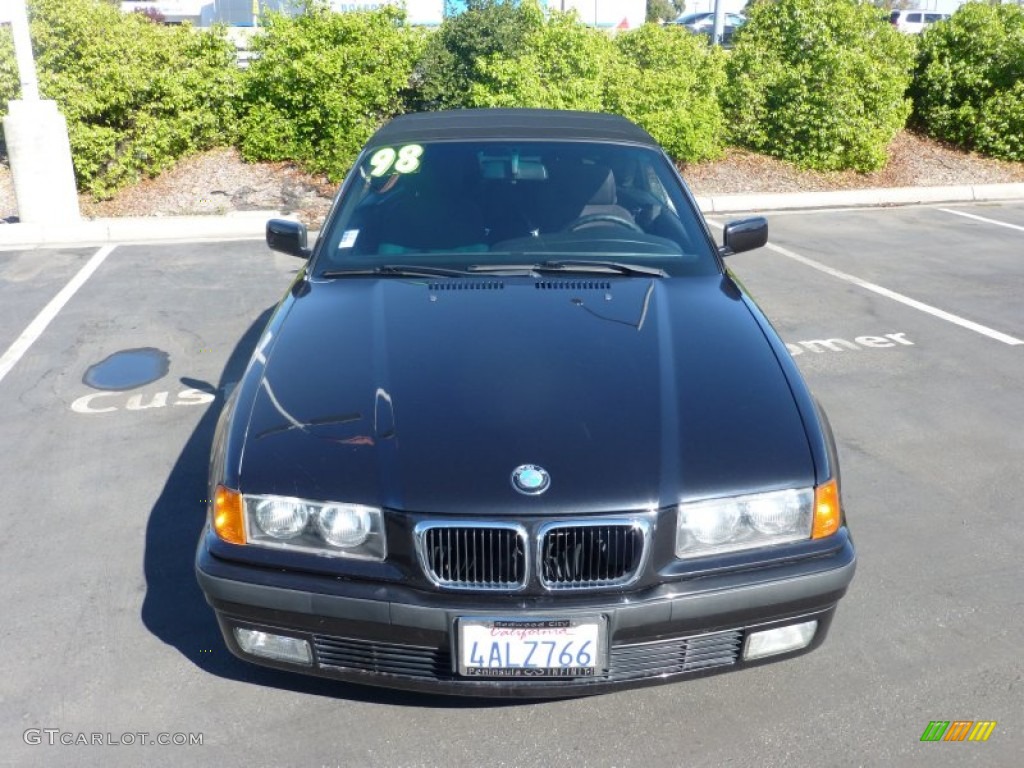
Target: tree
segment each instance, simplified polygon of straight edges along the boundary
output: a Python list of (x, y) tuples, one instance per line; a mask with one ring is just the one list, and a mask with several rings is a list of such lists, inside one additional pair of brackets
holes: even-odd
[(530, 21), (530, 10), (511, 0), (467, 0), (463, 13), (454, 14), (455, 5), (449, 1), (446, 17), (438, 31), (431, 35), (415, 73), (416, 92), (409, 106), (415, 110), (461, 108), (469, 106), (471, 84), (479, 79), (479, 64), (491, 56), (500, 55), (514, 58), (523, 50)]
[(656, 23), (677, 18), (678, 15), (674, 2), (667, 0), (647, 0), (646, 7), (646, 22)]

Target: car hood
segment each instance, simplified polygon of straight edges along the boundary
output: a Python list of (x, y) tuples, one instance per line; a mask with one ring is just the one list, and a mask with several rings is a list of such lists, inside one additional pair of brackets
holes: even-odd
[[(465, 514), (570, 514), (664, 507), (686, 499), (813, 484), (814, 468), (803, 424), (777, 358), (740, 292), (727, 276), (677, 279), (641, 278), (581, 279), (485, 278), (428, 280), (352, 278), (303, 284), (276, 332), (251, 411), (239, 476), (241, 491), (370, 504), (413, 512)], [(550, 473), (550, 486), (544, 495), (525, 496), (510, 481), (516, 466), (539, 465)]]

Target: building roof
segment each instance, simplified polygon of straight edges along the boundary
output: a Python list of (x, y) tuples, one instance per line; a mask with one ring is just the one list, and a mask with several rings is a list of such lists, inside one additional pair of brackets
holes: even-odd
[(413, 142), (456, 140), (533, 139), (579, 140), (621, 142), (657, 146), (655, 140), (643, 129), (619, 115), (585, 112), (533, 109), (473, 109), (432, 112), (411, 113), (397, 117), (378, 130), (370, 140), (369, 145), (397, 144)]

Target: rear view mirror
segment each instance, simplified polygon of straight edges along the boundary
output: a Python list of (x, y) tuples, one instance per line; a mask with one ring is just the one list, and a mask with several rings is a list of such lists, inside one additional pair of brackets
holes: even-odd
[(535, 156), (521, 156), (517, 149), (510, 152), (490, 154), (478, 153), (478, 158), (481, 178), (490, 180), (521, 181), (542, 181), (548, 178), (548, 171), (540, 158)]
[(268, 247), (274, 250), (308, 260), (311, 252), (307, 247), (307, 231), (305, 226), (300, 222), (284, 219), (272, 219), (266, 223), (266, 240)]
[(733, 221), (725, 225), (723, 235), (723, 245), (719, 250), (722, 256), (726, 256), (763, 247), (768, 241), (768, 224), (766, 219), (762, 217), (754, 217), (746, 219)]

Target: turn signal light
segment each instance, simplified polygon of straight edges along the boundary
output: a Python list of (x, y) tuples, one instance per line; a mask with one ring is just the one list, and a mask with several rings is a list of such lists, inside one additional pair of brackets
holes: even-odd
[(243, 502), (242, 494), (218, 485), (214, 499), (213, 518), (213, 527), (215, 532), (221, 539), (230, 543), (244, 545), (246, 542), (244, 530)]
[(838, 532), (841, 522), (841, 514), (837, 481), (834, 479), (815, 488), (815, 504), (811, 539), (817, 539), (826, 537)]

